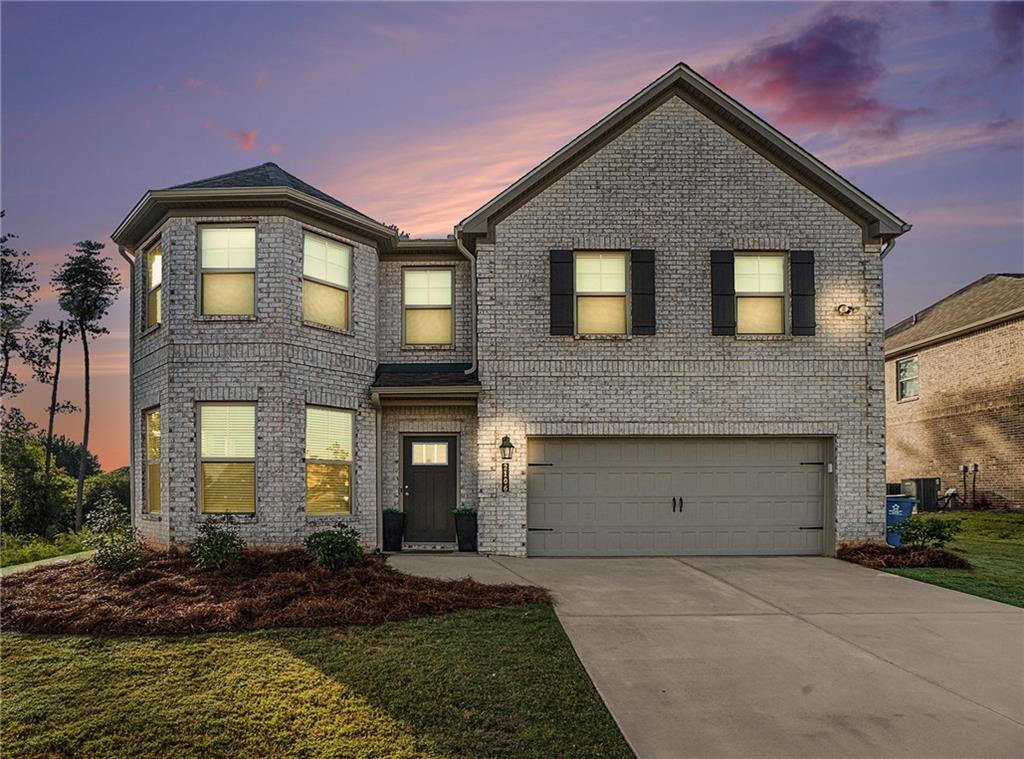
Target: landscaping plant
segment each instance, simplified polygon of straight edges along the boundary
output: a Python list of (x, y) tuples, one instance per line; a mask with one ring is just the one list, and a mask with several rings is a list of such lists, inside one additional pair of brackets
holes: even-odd
[(354, 565), (364, 558), (363, 550), (359, 542), (359, 533), (350, 526), (340, 524), (334, 529), (316, 532), (308, 536), (305, 540), (306, 550), (319, 565), (331, 571)]
[(188, 545), (188, 552), (196, 567), (200, 569), (206, 569), (221, 568), (227, 565), (235, 563), (240, 559), (246, 547), (243, 539), (230, 527), (230, 519), (226, 519), (222, 522), (206, 521), (199, 526), (197, 538)]
[(903, 522), (890, 527), (890, 531), (899, 535), (904, 545), (913, 548), (944, 548), (956, 535), (961, 529), (961, 520), (955, 519), (947, 519), (943, 520), (924, 518), (916, 514)]
[(100, 499), (95, 510), (89, 516), (88, 524), (90, 533), (88, 545), (96, 550), (92, 560), (97, 567), (104, 570), (122, 572), (138, 566), (143, 556), (144, 548), (140, 535), (125, 516), (122, 506), (113, 496), (108, 494)]

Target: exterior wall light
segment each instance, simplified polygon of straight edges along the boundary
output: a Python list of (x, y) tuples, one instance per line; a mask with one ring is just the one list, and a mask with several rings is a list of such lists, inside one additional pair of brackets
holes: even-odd
[(857, 313), (860, 309), (859, 307), (843, 303), (836, 306), (836, 312), (841, 316), (849, 316)]
[(502, 460), (511, 460), (512, 458), (515, 447), (512, 443), (509, 436), (505, 435), (502, 439), (501, 443), (499, 447)]

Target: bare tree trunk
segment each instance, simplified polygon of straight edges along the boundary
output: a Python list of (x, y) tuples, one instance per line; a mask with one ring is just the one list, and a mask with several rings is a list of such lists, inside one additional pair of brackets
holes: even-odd
[(84, 388), (85, 392), (84, 405), (84, 422), (82, 446), (80, 454), (78, 479), (77, 484), (75, 510), (75, 531), (80, 531), (82, 527), (83, 515), (83, 503), (84, 483), (88, 450), (90, 418), (91, 405), (90, 400), (90, 370), (87, 332), (84, 325), (80, 325), (80, 335), (83, 347), (84, 369)]
[(54, 423), (57, 408), (58, 390), (61, 361), (62, 344), (64, 337), (64, 324), (62, 320), (58, 326), (56, 349), (56, 358), (52, 382), (51, 403), (49, 408), (47, 436), (45, 450), (45, 481), (49, 484), (51, 477), (52, 449)]
[(10, 347), (5, 336), (3, 343), (3, 351), (2, 349), (3, 359), (2, 374), (0, 374), (0, 394), (2, 394), (7, 384), (7, 380), (10, 373)]

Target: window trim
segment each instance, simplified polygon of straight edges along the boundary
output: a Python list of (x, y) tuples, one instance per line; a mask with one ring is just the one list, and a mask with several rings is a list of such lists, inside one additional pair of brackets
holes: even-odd
[[(163, 464), (162, 414), (161, 414), (159, 427), (161, 435), (160, 456), (154, 460), (149, 459), (149, 427), (148, 422), (151, 414), (161, 412), (161, 404), (156, 404), (142, 409), (142, 456), (143, 460), (141, 481), (142, 489), (142, 506), (141, 513), (143, 517), (150, 519), (158, 519), (163, 512), (162, 484), (163, 480)], [(161, 470), (160, 485), (160, 508), (156, 511), (152, 511), (149, 493), (149, 486), (150, 482), (149, 469), (153, 463), (159, 464)]]
[[(919, 399), (921, 388), (919, 354), (914, 354), (896, 360), (894, 365), (895, 375), (896, 398), (897, 402), (911, 401)], [(900, 365), (909, 361), (913, 361), (917, 369), (917, 375), (911, 379), (916, 379), (918, 383), (917, 393), (913, 395), (901, 395), (901, 384), (907, 380), (900, 380), (899, 375)]]
[[(575, 337), (587, 339), (602, 338), (623, 338), (632, 335), (632, 288), (631, 251), (627, 249), (591, 249), (573, 249), (573, 328)], [(578, 254), (615, 254), (623, 256), (624, 265), (624, 290), (621, 294), (606, 292), (578, 291), (577, 286), (577, 266)], [(599, 333), (581, 333), (579, 325), (578, 302), (579, 296), (597, 298), (606, 297), (623, 298), (625, 314), (623, 332)]]
[[(197, 279), (196, 284), (196, 294), (197, 318), (202, 319), (220, 320), (227, 321), (235, 320), (250, 321), (256, 319), (258, 312), (258, 294), (259, 276), (258, 272), (259, 244), (259, 232), (258, 223), (253, 221), (242, 221), (236, 222), (202, 222), (196, 224)], [(203, 228), (254, 228), (254, 265), (252, 269), (224, 268), (204, 268), (202, 261), (202, 232)], [(253, 310), (251, 314), (204, 314), (203, 293), (203, 277), (204, 273), (253, 273)]]
[[(196, 431), (196, 458), (197, 462), (196, 483), (198, 514), (200, 519), (224, 517), (228, 515), (238, 519), (255, 520), (259, 509), (259, 491), (258, 487), (259, 467), (259, 413), (257, 401), (233, 401), (201, 401), (196, 403), (195, 427)], [(206, 406), (251, 406), (254, 410), (254, 454), (252, 458), (226, 458), (204, 459), (202, 452), (202, 409)], [(217, 512), (206, 513), (203, 509), (202, 465), (207, 462), (218, 463), (252, 463), (254, 468), (253, 511)]]
[[(163, 262), (162, 239), (158, 239), (144, 249), (143, 253), (144, 263), (145, 292), (143, 306), (143, 333), (159, 328), (162, 324), (163, 310), (162, 290), (163, 274)], [(156, 248), (160, 249), (161, 282), (154, 287), (151, 283), (152, 279), (149, 263), (149, 255)], [(160, 290), (160, 318), (151, 324), (149, 320), (150, 316), (150, 298), (155, 290)]]
[[(454, 350), (456, 346), (456, 323), (455, 314), (456, 306), (455, 265), (412, 265), (401, 267), (401, 340), (403, 349), (426, 350)], [(406, 335), (406, 311), (445, 308), (445, 306), (431, 305), (406, 305), (406, 272), (411, 270), (415, 271), (434, 270), (444, 270), (449, 272), (451, 279), (451, 295), (449, 308), (450, 312), (451, 332), (451, 341), (447, 343), (408, 343)]]
[[(352, 323), (353, 307), (352, 296), (354, 272), (355, 272), (354, 261), (356, 251), (355, 244), (346, 240), (326, 234), (310, 227), (302, 226), (303, 240), (301, 278), (303, 282), (307, 280), (325, 286), (347, 293), (346, 327), (338, 327), (306, 319), (304, 312), (304, 298), (300, 298), (300, 316), (304, 325), (347, 333), (352, 331)], [(343, 245), (350, 249), (348, 260), (348, 269), (347, 274), (348, 286), (344, 287), (312, 276), (306, 275), (304, 270), (305, 254), (304, 244), (306, 235), (311, 235)]]
[[(735, 337), (745, 337), (776, 338), (790, 335), (791, 331), (790, 294), (791, 285), (790, 260), (789, 251), (767, 250), (744, 250), (734, 252), (734, 269), (733, 282), (736, 328)], [(735, 284), (735, 259), (742, 257), (780, 257), (783, 262), (783, 292), (758, 292), (740, 291)], [(781, 332), (741, 332), (739, 326), (739, 301), (741, 297), (746, 298), (783, 298), (783, 328)]]
[[(302, 416), (303, 424), (303, 454), (302, 458), (303, 466), (302, 472), (303, 480), (303, 512), (306, 518), (314, 520), (349, 518), (357, 516), (356, 480), (357, 434), (357, 416), (356, 409), (352, 408), (312, 403), (304, 403)], [(351, 418), (352, 439), (351, 444), (351, 461), (308, 458), (306, 454), (308, 437), (307, 412), (308, 408), (317, 408), (348, 413)], [(308, 490), (307, 467), (309, 462), (332, 464), (347, 464), (349, 468), (349, 482), (350, 488), (349, 501), (350, 509), (348, 513), (311, 514), (308, 510)]]

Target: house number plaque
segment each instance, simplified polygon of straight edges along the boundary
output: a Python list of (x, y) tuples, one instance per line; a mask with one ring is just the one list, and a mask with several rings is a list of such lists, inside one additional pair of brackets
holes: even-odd
[(501, 486), (502, 492), (509, 492), (509, 463), (502, 463), (502, 473)]

